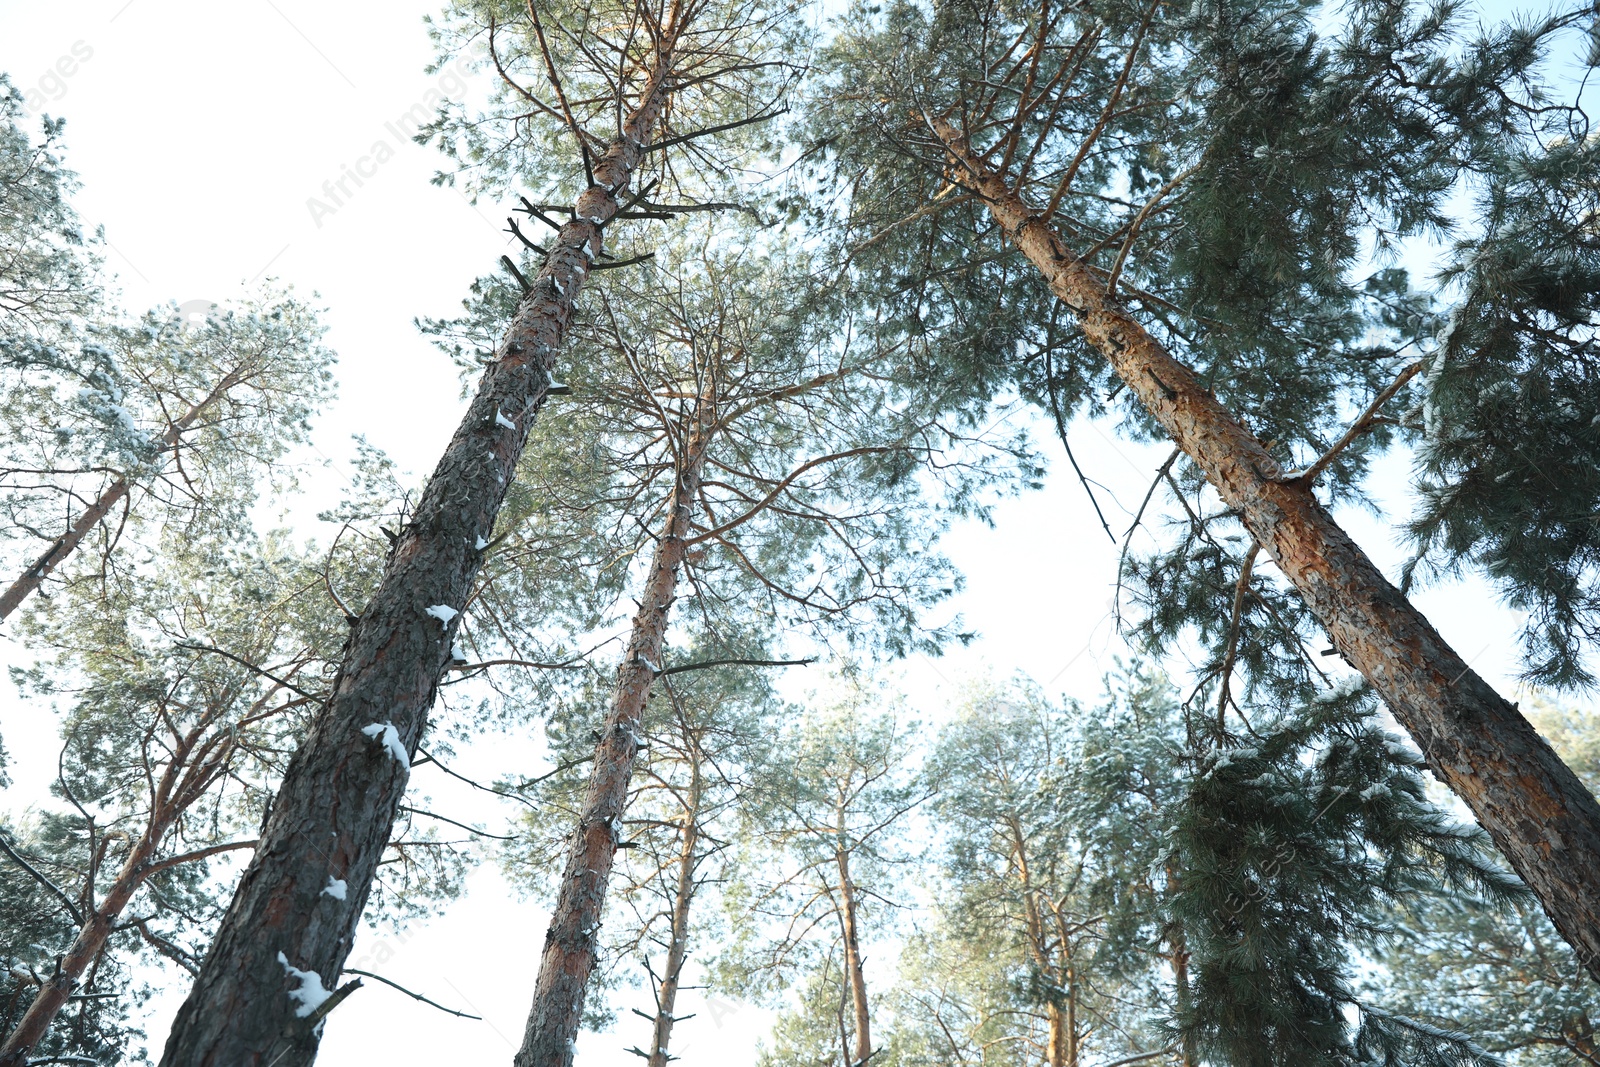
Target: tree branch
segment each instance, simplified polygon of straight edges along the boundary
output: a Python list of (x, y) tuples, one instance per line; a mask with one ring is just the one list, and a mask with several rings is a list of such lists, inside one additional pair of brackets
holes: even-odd
[(75, 905), (63, 890), (24, 859), (6, 840), (6, 834), (0, 831), (0, 849), (40, 884), (49, 890), (55, 895), (77, 925), (82, 926), (83, 920)]
[(357, 975), (379, 981), (413, 998), (454, 1016), (481, 1021), (483, 1017), (447, 1008), (420, 994), (414, 992), (388, 979), (374, 973), (354, 968), (343, 968), (342, 973)]
[(732, 658), (696, 662), (669, 667), (658, 672), (657, 677), (662, 677), (673, 674), (728, 665), (771, 666), (808, 665), (815, 662), (814, 657), (796, 660), (768, 660)]

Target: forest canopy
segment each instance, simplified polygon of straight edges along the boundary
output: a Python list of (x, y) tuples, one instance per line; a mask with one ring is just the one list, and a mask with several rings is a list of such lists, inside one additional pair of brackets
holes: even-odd
[[(45, 80), (0, 72), (0, 632), (10, 679), (0, 723), (0, 1067), (47, 1063), (288, 1066), (413, 1055), (510, 1058), (516, 1067), (748, 1060), (766, 1067), (1357, 1067), (1600, 1066), (1600, 201), (1600, 131), (1593, 129), (1600, 9), (1586, 2), (1508, 13), (1450, 1), (860, 0), (434, 0), (425, 17), (338, 38), (376, 64), (395, 33), (430, 86), (371, 152), (323, 188), (310, 215), (324, 248), (369, 246), (381, 186), (472, 223), (341, 274), (291, 242), (225, 301), (177, 301), (107, 236), (104, 116), (123, 113), (89, 64), (128, 34), (74, 49)], [(287, 109), (281, 116), (311, 148), (356, 105)], [(256, 140), (248, 189), (298, 162)], [(294, 62), (267, 38), (232, 46), (277, 73)], [(312, 28), (272, 9), (354, 91)], [(1050, 651), (1055, 675), (1030, 671), (1016, 634)]]

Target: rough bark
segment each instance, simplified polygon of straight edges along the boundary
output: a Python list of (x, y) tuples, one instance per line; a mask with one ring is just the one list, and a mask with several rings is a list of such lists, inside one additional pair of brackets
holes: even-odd
[[(669, 62), (656, 66), (619, 136), (596, 161), (593, 184), (576, 199), (574, 218), (562, 227), (537, 279), (533, 282), (412, 516), (392, 546), (380, 584), (351, 633), (328, 703), (320, 710), (285, 775), (252, 865), (247, 869), (189, 997), (179, 1011), (161, 1062), (166, 1067), (300, 1067), (313, 1061), (318, 1038), (287, 995), (300, 982), (290, 979), (278, 953), (297, 969), (331, 979), (341, 972), (405, 789), (409, 769), (361, 730), (371, 724), (391, 724), (408, 754), (416, 753), (460, 617), (442, 621), (426, 612), (435, 605), (458, 611), (470, 592), (517, 460), (548, 390), (552, 370), (592, 257), (600, 250), (600, 227), (616, 214), (667, 99)], [(331, 878), (348, 886), (344, 901), (322, 893)], [(670, 58), (674, 40), (669, 34), (662, 50)]]
[(1600, 804), (1524, 717), (1473, 671), (1345, 533), (1316, 498), (1309, 480), (1285, 475), (1260, 441), (1151, 335), (1064, 244), (1056, 230), (973, 152), (962, 135), (943, 118), (929, 119), (951, 156), (951, 178), (981, 197), (1006, 235), (1042, 273), (1056, 296), (1073, 312), (1081, 330), (1183, 451), (1193, 460), (1301, 595), (1345, 659), (1365, 677), (1416, 741), (1432, 771), (1460, 796), (1594, 977), (1600, 980)]
[(597, 958), (597, 936), (640, 741), (638, 730), (644, 708), (660, 666), (665, 635), (679, 574), (687, 550), (686, 539), (714, 417), (710, 398), (701, 397), (669, 501), (667, 518), (656, 543), (622, 663), (619, 667), (611, 707), (596, 747), (589, 784), (575, 831), (543, 949), (534, 998), (527, 1021), (523, 1043), (514, 1060), (516, 1067), (571, 1067), (588, 982)]
[(663, 975), (656, 997), (657, 1009), (647, 1061), (648, 1067), (665, 1067), (669, 1061), (670, 1036), (676, 1019), (674, 1014), (683, 968), (687, 958), (690, 910), (696, 887), (696, 851), (699, 840), (699, 803), (701, 788), (699, 768), (697, 761), (692, 768), (688, 797), (689, 803), (683, 817), (683, 828), (670, 930), (670, 943)]
[[(76, 551), (83, 541), (128, 494), (130, 487), (127, 476), (119, 476), (80, 516), (69, 532), (60, 538), (0, 595), (0, 620), (4, 620), (32, 593), (39, 588), (52, 572)], [(247, 365), (243, 364), (220, 380), (204, 399), (192, 406), (176, 421), (171, 424), (162, 439), (162, 451), (170, 451), (176, 447), (181, 437), (207, 409), (213, 406), (247, 375)]]
[[(841, 847), (835, 854), (840, 877), (841, 915), (844, 941), (846, 972), (852, 1004), (854, 1023), (854, 1056), (851, 1067), (865, 1067), (873, 1053), (871, 1037), (869, 1008), (865, 983), (863, 960), (860, 951), (856, 893), (850, 877), (848, 850)], [(842, 825), (843, 812), (841, 808), (840, 817)]]

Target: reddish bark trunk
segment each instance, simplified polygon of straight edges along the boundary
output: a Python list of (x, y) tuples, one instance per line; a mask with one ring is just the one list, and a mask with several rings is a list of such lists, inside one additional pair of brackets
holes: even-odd
[[(563, 226), (532, 289), (523, 298), (506, 336), (409, 521), (393, 545), (381, 582), (351, 633), (329, 703), (321, 709), (287, 771), (252, 864), (247, 869), (189, 997), (179, 1011), (161, 1062), (164, 1067), (301, 1067), (314, 1060), (318, 1037), (287, 994), (301, 982), (289, 978), (279, 954), (302, 972), (315, 972), (330, 987), (341, 972), (405, 789), (408, 772), (380, 741), (361, 732), (369, 725), (391, 724), (407, 753), (415, 754), (458, 624), (427, 613), (434, 605), (456, 610), (465, 603), (482, 561), (481, 539), (489, 537), (534, 417), (547, 395), (552, 369), (604, 224), (620, 210), (616, 196), (627, 189), (667, 100), (678, 13), (674, 7), (657, 63), (619, 137), (595, 163), (594, 184), (577, 198), (574, 218)], [(322, 892), (331, 877), (347, 883), (346, 900)]]
[[(70, 531), (56, 542), (0, 596), (0, 620), (6, 619), (62, 563), (74, 553), (88, 534), (129, 494), (129, 484), (126, 477), (118, 477), (81, 515)], [(222, 379), (203, 400), (192, 406), (163, 435), (163, 450), (174, 449), (182, 435), (207, 410), (243, 379), (247, 368), (241, 365)]]
[(865, 987), (863, 961), (860, 951), (855, 888), (850, 879), (848, 852), (842, 848), (835, 854), (839, 872), (846, 969), (852, 1003), (854, 1022), (854, 1061), (846, 1067), (865, 1067), (872, 1054), (869, 1006)]
[(700, 481), (713, 416), (709, 399), (701, 398), (669, 503), (668, 516), (656, 545), (623, 661), (619, 667), (612, 705), (595, 752), (589, 784), (546, 937), (534, 998), (521, 1047), (514, 1060), (516, 1067), (571, 1067), (589, 977), (597, 958), (596, 941), (639, 743), (638, 730), (645, 704), (660, 666), (664, 639)]
[(1072, 310), (1084, 335), (1198, 467), (1303, 597), (1345, 659), (1362, 673), (1417, 742), (1431, 769), (1463, 799), (1593, 976), (1600, 980), (1600, 804), (1519, 712), (1477, 675), (1337, 525), (1305, 482), (1286, 478), (1264, 446), (1135, 320), (1002, 177), (986, 167), (949, 122), (933, 118), (934, 128), (952, 155), (952, 178), (984, 198), (995, 220), (1044, 276), (1056, 296)]
[[(1026, 939), (1029, 954), (1040, 978), (1058, 987), (1059, 969), (1053, 966), (1046, 945), (1045, 919), (1039, 907), (1039, 894), (1033, 886), (1025, 839), (1019, 821), (1013, 816), (1008, 819), (1008, 823), (1022, 896)], [(1075, 1020), (1069, 1017), (1053, 989), (1046, 1005), (1046, 1034), (1045, 1061), (1048, 1067), (1066, 1067), (1069, 1061), (1069, 1052), (1075, 1032)], [(1066, 943), (1063, 935), (1063, 951)]]

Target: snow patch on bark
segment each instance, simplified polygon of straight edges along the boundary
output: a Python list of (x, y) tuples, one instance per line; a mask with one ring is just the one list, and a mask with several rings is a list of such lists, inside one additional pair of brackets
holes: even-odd
[(496, 413), (496, 425), (503, 428), (516, 429), (515, 424), (506, 417), (501, 410), (497, 408)]
[(340, 901), (345, 901), (347, 897), (347, 881), (340, 879), (335, 879), (330, 875), (327, 884), (322, 891), (322, 895), (326, 895)]
[(409, 770), (409, 756), (394, 726), (387, 721), (382, 723), (374, 723), (362, 728), (361, 732), (370, 739), (378, 740), (391, 757)]
[(288, 995), (292, 1003), (296, 1005), (295, 1014), (296, 1018), (306, 1018), (316, 1011), (334, 992), (324, 986), (319, 973), (315, 971), (303, 971), (291, 965), (281, 950), (277, 955), (277, 960), (284, 969), (287, 976), (300, 982), (298, 988), (290, 990)]
[(446, 626), (459, 614), (457, 610), (447, 605), (440, 604), (431, 606), (425, 609), (425, 614), (440, 620), (442, 624)]

